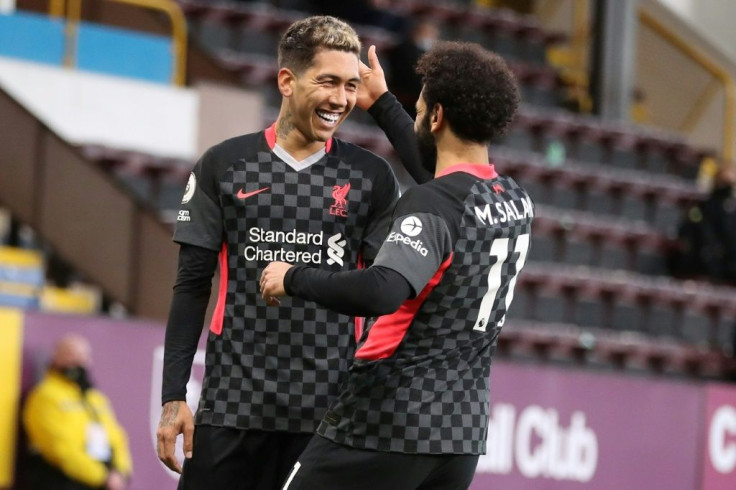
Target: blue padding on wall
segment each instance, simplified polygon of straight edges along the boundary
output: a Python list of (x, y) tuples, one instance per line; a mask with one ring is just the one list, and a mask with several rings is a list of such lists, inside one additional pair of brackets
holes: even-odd
[(59, 65), (63, 63), (64, 49), (64, 25), (61, 20), (43, 15), (28, 13), (16, 12), (12, 14), (0, 14), (0, 56), (14, 57), (44, 63)]
[(18, 267), (11, 264), (4, 264), (0, 263), (0, 282), (22, 283), (37, 286), (43, 285), (45, 279), (44, 270), (40, 267)]
[(79, 28), (77, 67), (84, 70), (107, 73), (113, 75), (138, 78), (161, 83), (170, 83), (172, 79), (173, 61), (171, 38), (82, 23)]
[(24, 309), (38, 309), (39, 305), (39, 299), (35, 296), (28, 296), (8, 294), (0, 292), (0, 307), (6, 307)]

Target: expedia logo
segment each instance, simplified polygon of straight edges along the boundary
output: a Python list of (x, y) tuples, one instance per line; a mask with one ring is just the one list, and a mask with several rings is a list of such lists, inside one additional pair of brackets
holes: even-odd
[(428, 249), (424, 245), (422, 241), (418, 239), (414, 240), (397, 232), (391, 232), (385, 241), (388, 243), (395, 243), (407, 245), (419, 252), (422, 256), (426, 257), (428, 254)]
[(422, 231), (423, 227), (421, 220), (414, 216), (409, 216), (403, 220), (400, 226), (402, 233), (410, 237), (415, 237)]

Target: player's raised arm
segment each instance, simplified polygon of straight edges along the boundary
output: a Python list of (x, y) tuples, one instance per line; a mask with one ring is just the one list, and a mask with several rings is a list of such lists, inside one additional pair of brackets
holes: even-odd
[(361, 84), (358, 90), (356, 105), (362, 109), (367, 110), (384, 94), (389, 91), (386, 81), (384, 72), (376, 53), (376, 49), (374, 45), (370, 45), (367, 56), (369, 64), (367, 65), (361, 61), (359, 71), (361, 79)]
[(388, 90), (385, 75), (376, 52), (376, 48), (372, 45), (368, 51), (368, 65), (361, 62), (360, 68), (361, 84), (358, 92), (357, 105), (368, 111), (387, 136), (405, 168), (415, 181), (420, 184), (431, 180), (433, 176), (422, 165), (421, 159), (414, 130), (414, 122), (393, 94)]

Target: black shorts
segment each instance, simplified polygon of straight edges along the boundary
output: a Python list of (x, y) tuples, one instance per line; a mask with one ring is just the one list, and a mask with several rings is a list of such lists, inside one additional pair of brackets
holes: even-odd
[(462, 490), (468, 488), (473, 479), (479, 455), (437, 455), (394, 453), (358, 449), (338, 444), (316, 435), (309, 444), (290, 473), (282, 490)]
[(249, 430), (199, 425), (194, 430), (193, 454), (191, 459), (185, 460), (178, 488), (180, 490), (280, 490), (298, 457), (310, 441), (313, 434)]

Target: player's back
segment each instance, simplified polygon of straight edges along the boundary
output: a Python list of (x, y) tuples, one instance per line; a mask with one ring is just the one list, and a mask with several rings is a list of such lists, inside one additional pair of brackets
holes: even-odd
[(498, 176), (492, 166), (458, 165), (430, 182), (409, 190), (398, 203), (393, 218), (394, 225), (375, 263), (399, 271), (414, 289), (415, 297), (406, 301), (396, 313), (381, 317), (369, 326), (358, 347), (348, 386), (319, 429), (319, 433), (338, 442), (363, 448), (414, 453), (455, 453), (478, 454), (485, 451), (489, 401), (489, 382), (491, 358), (513, 294), (513, 289), (528, 252), (534, 208), (529, 195), (513, 179)]
[(452, 240), (452, 256), (437, 284), (426, 297), (415, 316), (403, 346), (408, 349), (415, 345), (416, 352), (405, 352), (413, 357), (425, 350), (436, 355), (437, 349), (451, 351), (454, 343), (472, 342), (495, 343), (512, 300), (517, 277), (523, 266), (530, 246), (531, 223), (534, 215), (534, 205), (527, 192), (511, 178), (499, 176), (489, 179), (483, 179), (466, 172), (453, 172), (425, 184), (426, 208), (444, 219)]

